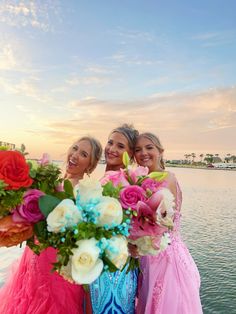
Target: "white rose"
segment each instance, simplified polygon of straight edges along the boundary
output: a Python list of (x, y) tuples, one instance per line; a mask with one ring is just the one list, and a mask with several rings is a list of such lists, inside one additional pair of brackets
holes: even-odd
[(82, 220), (81, 215), (81, 214), (76, 206), (72, 200), (68, 199), (65, 199), (59, 203), (48, 216), (46, 220), (47, 220), (47, 227), (48, 231), (57, 233), (60, 232), (61, 228), (65, 227), (66, 228), (71, 227), (76, 224), (80, 221)]
[(118, 200), (114, 198), (107, 196), (103, 196), (100, 200), (100, 202), (96, 205), (96, 209), (100, 214), (97, 219), (97, 224), (98, 226), (102, 226), (106, 225), (111, 226), (114, 224), (118, 225), (121, 224), (123, 217), (123, 211), (121, 206)]
[(78, 248), (72, 250), (73, 254), (71, 260), (71, 265), (72, 277), (74, 281), (78, 284), (90, 284), (98, 278), (101, 273), (103, 269), (103, 261), (99, 257), (100, 249), (95, 245), (99, 242), (94, 238), (86, 240), (81, 240), (77, 242)]
[(109, 244), (108, 247), (105, 251), (106, 256), (110, 259), (110, 260), (118, 269), (122, 269), (126, 262), (129, 254), (128, 253), (128, 243), (125, 237), (118, 235), (120, 236), (115, 236), (108, 240)]
[(98, 180), (90, 179), (92, 178), (88, 178), (81, 180), (78, 185), (74, 188), (74, 193), (75, 199), (78, 193), (80, 197), (80, 202), (81, 204), (85, 204), (91, 200), (92, 199), (97, 199), (101, 197), (102, 197), (103, 188), (102, 188), (101, 184)]

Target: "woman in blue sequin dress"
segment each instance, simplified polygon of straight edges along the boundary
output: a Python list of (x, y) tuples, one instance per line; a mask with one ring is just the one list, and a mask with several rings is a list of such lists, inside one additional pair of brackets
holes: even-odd
[[(106, 271), (95, 281), (90, 286), (90, 295), (93, 314), (133, 314), (135, 311), (135, 299), (137, 290), (138, 270), (131, 271), (126, 273), (127, 268), (122, 271), (117, 271), (113, 273)], [(126, 150), (132, 160), (135, 146), (138, 135), (138, 131), (131, 126), (125, 124), (113, 130), (108, 139), (105, 149), (106, 171), (117, 171), (124, 167), (122, 160), (122, 155)]]

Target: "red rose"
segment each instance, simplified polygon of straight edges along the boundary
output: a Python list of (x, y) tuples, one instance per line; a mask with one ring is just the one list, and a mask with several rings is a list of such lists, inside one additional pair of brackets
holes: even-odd
[(24, 156), (20, 153), (16, 151), (0, 151), (0, 180), (2, 180), (9, 185), (5, 188), (8, 190), (17, 190), (22, 187), (28, 187), (32, 184), (33, 180), (30, 178), (29, 173), (29, 166), (26, 162)]

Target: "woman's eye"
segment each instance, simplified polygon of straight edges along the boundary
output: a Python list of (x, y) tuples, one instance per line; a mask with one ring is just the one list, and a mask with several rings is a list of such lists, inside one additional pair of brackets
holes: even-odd
[(82, 157), (86, 158), (88, 155), (84, 152), (81, 153)]
[(121, 149), (124, 149), (125, 148), (124, 145), (119, 145), (117, 146)]

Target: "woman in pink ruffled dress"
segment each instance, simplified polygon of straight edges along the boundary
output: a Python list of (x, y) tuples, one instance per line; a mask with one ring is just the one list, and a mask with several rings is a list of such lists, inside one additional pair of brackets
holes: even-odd
[[(0, 289), (0, 314), (80, 314), (84, 313), (84, 291), (82, 286), (70, 283), (57, 273), (51, 271), (52, 267), (52, 263), (56, 262), (56, 250), (53, 248), (49, 248), (43, 251), (39, 256), (35, 254), (26, 246), (18, 266), (13, 272), (7, 283)], [(101, 156), (102, 150), (100, 143), (95, 139), (91, 137), (83, 137), (74, 143), (68, 151), (66, 173), (65, 178), (69, 179), (74, 187), (80, 179), (82, 179), (85, 173), (91, 173), (95, 168)]]
[[(200, 277), (197, 267), (186, 246), (181, 239), (180, 232), (180, 221), (181, 213), (180, 213), (182, 198), (181, 190), (174, 175), (168, 172), (167, 182), (168, 187), (175, 197), (175, 204), (174, 227), (170, 233), (171, 243), (166, 250), (160, 253), (156, 256), (145, 256), (141, 257), (141, 267), (142, 273), (140, 276), (137, 307), (136, 312), (139, 314), (198, 314), (202, 313), (202, 308), (199, 294), (200, 282)], [(139, 136), (136, 146), (135, 158), (138, 164), (149, 168), (149, 172), (156, 171), (164, 171), (163, 152), (164, 150), (158, 138), (153, 133), (144, 133)]]

